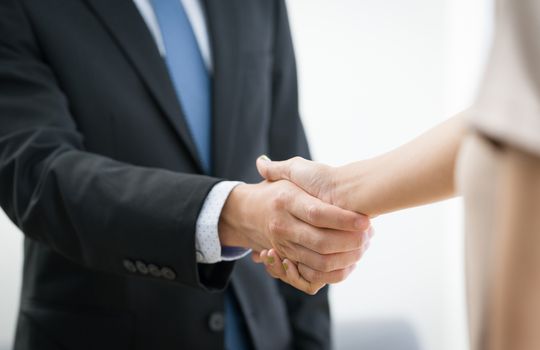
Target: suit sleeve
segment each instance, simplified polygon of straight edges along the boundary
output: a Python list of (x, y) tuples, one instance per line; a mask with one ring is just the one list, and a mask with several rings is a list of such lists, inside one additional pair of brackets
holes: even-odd
[[(275, 44), (274, 51), (273, 110), (270, 139), (270, 157), (274, 160), (283, 160), (297, 155), (310, 159), (309, 149), (299, 113), (298, 102), (298, 90), (295, 58), (286, 7), (284, 1), (277, 0)], [(279, 287), (286, 303), (290, 325), (293, 336), (293, 348), (301, 350), (331, 349), (330, 314), (328, 296), (328, 288), (324, 288), (316, 296), (310, 296), (279, 281)]]
[(40, 242), (73, 261), (89, 268), (111, 273), (127, 274), (126, 261), (143, 261), (169, 268), (168, 280), (200, 288), (219, 289), (224, 287), (232, 268), (232, 264), (218, 264), (212, 267), (201, 268), (196, 264), (195, 249), (195, 223), (206, 196), (219, 179), (134, 166), (109, 159), (86, 151), (83, 138), (69, 109), (69, 102), (56, 82), (54, 74), (43, 58), (29, 20), (21, 4), (14, 0), (0, 1), (0, 108), (0, 204), (10, 218), (24, 233), (27, 238)]

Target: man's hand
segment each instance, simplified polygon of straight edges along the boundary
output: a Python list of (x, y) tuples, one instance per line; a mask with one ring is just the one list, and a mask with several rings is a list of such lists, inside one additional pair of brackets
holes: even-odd
[[(328, 283), (336, 283), (346, 279), (356, 266), (356, 264), (344, 269), (327, 274), (326, 283), (320, 282), (319, 273), (301, 263), (296, 264), (286, 258), (282, 259), (273, 249), (258, 252), (254, 252), (252, 257), (255, 262), (264, 264), (269, 275), (311, 295), (315, 294)], [(361, 252), (362, 256), (369, 247), (370, 240), (374, 233), (371, 227), (368, 232), (365, 233), (364, 242)]]
[(264, 182), (253, 185), (240, 185), (232, 191), (223, 209), (219, 224), (220, 241), (223, 246), (233, 246), (250, 248), (257, 252), (273, 248), (278, 255), (300, 264), (309, 276), (312, 284), (336, 283), (344, 279), (362, 255), (365, 242), (367, 238), (366, 232), (371, 226), (368, 218), (360, 214), (345, 210), (322, 201), (310, 195), (289, 181), (277, 181), (275, 182)]

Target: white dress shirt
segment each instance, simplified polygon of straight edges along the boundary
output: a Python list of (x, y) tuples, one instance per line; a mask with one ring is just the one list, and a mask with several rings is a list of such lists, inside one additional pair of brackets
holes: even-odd
[[(237, 260), (249, 254), (250, 250), (228, 247), (221, 248), (218, 231), (218, 224), (222, 209), (230, 193), (241, 182), (223, 181), (214, 186), (208, 195), (203, 205), (196, 224), (196, 252), (197, 262), (209, 264), (217, 263), (221, 261), (228, 261)], [(196, 38), (205, 64), (209, 72), (212, 73), (212, 56), (204, 13), (199, 0), (177, 0), (181, 1), (193, 29)], [(166, 56), (166, 52), (160, 28), (150, 0), (133, 0), (149, 29), (162, 56)]]

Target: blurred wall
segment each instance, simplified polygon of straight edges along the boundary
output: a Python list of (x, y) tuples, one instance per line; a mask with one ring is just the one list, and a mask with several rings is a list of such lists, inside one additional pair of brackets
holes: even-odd
[[(472, 98), (485, 47), (488, 0), (480, 0), (472, 4), (465, 0), (288, 0), (298, 57), (303, 116), (316, 160), (336, 165), (373, 156), (404, 143), (467, 105)], [(415, 334), (423, 350), (467, 350), (463, 292), (461, 206), (458, 199), (444, 203), (380, 217), (375, 222), (377, 234), (368, 253), (349, 280), (333, 288), (331, 298), (338, 347), (347, 338), (361, 337), (375, 327), (382, 328), (403, 324)], [(14, 330), (22, 259), (22, 236), (0, 212), (0, 350), (9, 348)]]
[(11, 344), (15, 326), (16, 313), (18, 305), (19, 295), (20, 277), (22, 269), (22, 236), (13, 224), (8, 220), (3, 211), (0, 210), (0, 350), (4, 350), (11, 349)]
[[(303, 116), (316, 160), (337, 165), (372, 156), (391, 150), (466, 107), (473, 98), (486, 49), (489, 15), (489, 0), (469, 1), (465, 0), (288, 0), (299, 64)], [(393, 331), (395, 324), (409, 325), (415, 333), (421, 348), (427, 350), (467, 350), (463, 265), (462, 209), (460, 199), (385, 216), (375, 220), (376, 234), (369, 251), (352, 276), (345, 282), (333, 288), (332, 295), (336, 340), (339, 350), (351, 344), (366, 344), (363, 339), (379, 332), (368, 325), (389, 329), (364, 348), (368, 350), (397, 348), (391, 339), (385, 340), (383, 334), (401, 334)]]

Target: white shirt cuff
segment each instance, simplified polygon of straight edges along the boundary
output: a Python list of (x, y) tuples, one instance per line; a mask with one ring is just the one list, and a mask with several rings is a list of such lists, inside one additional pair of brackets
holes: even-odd
[(212, 264), (224, 261), (233, 261), (243, 258), (251, 252), (250, 250), (238, 247), (222, 247), (219, 238), (218, 225), (222, 209), (229, 195), (234, 188), (243, 183), (231, 181), (223, 181), (214, 186), (206, 198), (196, 223), (195, 243), (196, 247), (196, 255), (197, 263)]

